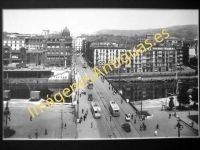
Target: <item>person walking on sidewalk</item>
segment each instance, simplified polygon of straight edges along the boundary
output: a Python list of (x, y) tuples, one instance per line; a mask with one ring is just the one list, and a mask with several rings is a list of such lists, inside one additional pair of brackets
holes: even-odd
[(47, 129), (45, 129), (45, 135), (47, 135)]
[(65, 129), (66, 127), (66, 122), (65, 124)]
[(93, 122), (91, 122), (91, 128), (93, 128)]
[(112, 117), (110, 114), (110, 122)]
[(32, 121), (32, 116), (30, 116), (30, 121)]
[(134, 124), (136, 124), (136, 119), (134, 119)]
[(140, 125), (140, 131), (142, 131), (142, 125)]
[(38, 133), (36, 128), (35, 130), (35, 134), (36, 138), (38, 137)]
[(80, 125), (82, 121), (82, 115), (80, 118)]
[(131, 116), (131, 119), (133, 119), (133, 113)]
[(82, 109), (82, 115), (84, 113), (84, 109)]
[(191, 125), (193, 128), (194, 123), (192, 120)]
[(159, 129), (159, 125), (157, 123), (156, 128), (157, 129)]
[(169, 115), (169, 120), (171, 117), (171, 112)]
[(84, 115), (83, 118), (84, 122), (86, 118), (86, 115)]
[(121, 104), (123, 104), (123, 99), (121, 99)]

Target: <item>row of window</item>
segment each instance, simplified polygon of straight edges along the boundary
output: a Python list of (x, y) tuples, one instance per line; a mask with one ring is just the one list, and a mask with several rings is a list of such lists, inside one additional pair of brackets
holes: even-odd
[(14, 43), (12, 44), (17, 43), (24, 43), (24, 41), (10, 41), (4, 40), (4, 43)]
[(51, 60), (56, 59), (60, 59), (64, 60), (64, 57), (59, 57), (61, 58), (57, 57), (48, 57), (47, 59)]

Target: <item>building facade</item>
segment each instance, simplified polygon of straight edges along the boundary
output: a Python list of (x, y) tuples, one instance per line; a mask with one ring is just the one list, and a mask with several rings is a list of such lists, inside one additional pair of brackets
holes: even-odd
[(46, 38), (43, 36), (37, 36), (33, 37), (29, 37), (25, 38), (25, 48), (28, 50), (41, 50), (45, 48), (46, 48)]
[[(125, 66), (124, 63), (121, 68), (123, 73), (146, 72), (161, 72), (172, 71), (176, 71), (176, 67), (177, 61), (178, 59), (183, 65), (184, 55), (182, 55), (182, 49), (178, 51), (180, 56), (178, 58), (177, 53), (177, 51), (174, 46), (170, 45), (165, 46), (161, 44), (153, 47), (149, 49), (135, 58), (131, 58), (131, 62), (129, 66)], [(88, 47), (86, 54), (87, 60), (91, 67), (97, 66), (99, 68), (103, 66), (104, 64), (109, 63), (111, 59), (115, 60), (114, 56), (119, 59), (122, 54), (128, 52), (129, 49), (119, 47), (104, 45), (106, 46), (99, 45), (96, 43), (88, 43)], [(118, 73), (120, 69), (112, 69), (114, 70), (109, 73)], [(131, 49), (133, 55), (134, 54), (136, 53), (132, 50)]]
[(7, 46), (11, 47), (12, 50), (17, 50), (18, 52), (21, 47), (25, 47), (25, 43), (24, 38), (12, 37), (8, 38), (5, 38), (3, 41), (3, 46), (7, 45)]
[(63, 30), (62, 34), (55, 34), (51, 36), (48, 37), (46, 42), (46, 46), (45, 50), (47, 51), (45, 54), (46, 61), (45, 65), (50, 66), (71, 66), (72, 54), (72, 38), (70, 37), (70, 33), (66, 26), (66, 28)]
[(82, 51), (83, 43), (83, 42), (85, 38), (79, 37), (75, 38), (74, 38), (72, 42), (72, 46), (75, 51), (80, 52)]

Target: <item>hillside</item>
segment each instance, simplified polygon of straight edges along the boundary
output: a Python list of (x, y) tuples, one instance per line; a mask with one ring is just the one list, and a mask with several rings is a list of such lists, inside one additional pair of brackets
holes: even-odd
[[(172, 37), (191, 39), (197, 37), (197, 31), (198, 25), (179, 25), (175, 26), (167, 27), (166, 28), (170, 34), (171, 38)], [(141, 36), (145, 36), (145, 35), (150, 33), (153, 34), (160, 32), (163, 29), (165, 28), (157, 28), (159, 29), (151, 29), (133, 30), (110, 30), (108, 29), (104, 30), (100, 30), (94, 33), (94, 35), (107, 34), (117, 36), (117, 35), (122, 36), (136, 36), (134, 35)]]

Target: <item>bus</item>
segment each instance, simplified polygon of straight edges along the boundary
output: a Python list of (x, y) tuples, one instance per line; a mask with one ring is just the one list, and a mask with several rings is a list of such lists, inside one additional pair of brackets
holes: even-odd
[(94, 118), (101, 118), (101, 108), (98, 102), (91, 102), (91, 111), (92, 113)]
[(113, 101), (113, 100), (109, 102), (109, 109), (112, 115), (116, 117), (119, 116), (120, 116), (120, 109), (118, 105), (115, 101)]

